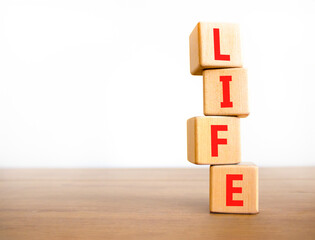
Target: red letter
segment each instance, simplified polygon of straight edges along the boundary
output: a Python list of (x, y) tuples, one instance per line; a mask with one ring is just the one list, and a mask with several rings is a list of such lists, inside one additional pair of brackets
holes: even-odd
[(243, 180), (243, 175), (241, 174), (227, 174), (226, 177), (226, 206), (243, 206), (243, 200), (233, 200), (233, 193), (242, 193), (242, 188), (240, 187), (233, 187), (233, 180)]
[(218, 146), (219, 144), (224, 145), (228, 144), (227, 143), (227, 139), (219, 139), (218, 136), (218, 131), (226, 131), (228, 130), (228, 126), (226, 125), (211, 125), (211, 151), (212, 157), (218, 157)]
[(223, 98), (223, 102), (221, 102), (221, 108), (228, 108), (233, 107), (233, 102), (230, 101), (230, 83), (228, 82), (232, 81), (232, 76), (220, 76), (220, 81), (222, 82)]
[(222, 54), (221, 56), (220, 49), (220, 37), (219, 30), (218, 28), (214, 28), (213, 30), (214, 44), (214, 56), (215, 60), (230, 61), (230, 55), (224, 55)]

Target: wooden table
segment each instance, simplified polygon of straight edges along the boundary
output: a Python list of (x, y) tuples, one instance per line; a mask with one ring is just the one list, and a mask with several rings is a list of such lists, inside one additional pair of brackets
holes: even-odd
[(0, 170), (0, 240), (31, 240), (84, 239), (88, 240), (127, 239), (210, 239), (250, 239), (254, 240), (263, 239), (315, 239), (315, 167), (293, 168), (260, 168), (260, 214), (254, 215), (208, 214), (208, 166), (198, 169), (69, 169), (58, 170), (40, 169), (12, 169)]

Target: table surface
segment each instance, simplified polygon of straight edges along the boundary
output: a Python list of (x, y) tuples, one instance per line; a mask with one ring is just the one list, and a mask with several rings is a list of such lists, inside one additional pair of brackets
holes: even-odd
[(109, 239), (252, 239), (315, 239), (315, 167), (283, 168), (260, 168), (260, 213), (256, 215), (224, 214), (210, 214), (208, 208), (209, 167), (199, 168), (169, 169), (0, 169), (0, 240), (31, 240), (84, 239), (88, 240)]

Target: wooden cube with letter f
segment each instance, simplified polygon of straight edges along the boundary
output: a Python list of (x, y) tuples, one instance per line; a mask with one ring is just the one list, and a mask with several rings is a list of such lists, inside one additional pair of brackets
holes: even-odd
[(258, 168), (256, 165), (249, 163), (240, 163), (242, 164), (228, 165), (222, 165), (210, 166), (210, 212), (227, 213), (250, 213), (254, 214), (259, 212), (258, 199)]
[(232, 164), (239, 163), (241, 159), (240, 146), (240, 120), (236, 117), (218, 117), (207, 116), (203, 117), (196, 117), (192, 118), (187, 121), (187, 142), (188, 160), (193, 163), (198, 164), (205, 164), (209, 165), (218, 164)]

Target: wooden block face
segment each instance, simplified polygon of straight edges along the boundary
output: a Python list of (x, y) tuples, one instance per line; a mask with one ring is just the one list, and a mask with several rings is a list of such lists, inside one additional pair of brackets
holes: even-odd
[(203, 86), (204, 108), (204, 114), (207, 116), (214, 115), (225, 116), (223, 115), (232, 116), (245, 117), (249, 115), (248, 100), (247, 72), (247, 70), (243, 68), (232, 68), (228, 69), (224, 69), (208, 70), (203, 71)]
[(259, 212), (258, 199), (258, 168), (256, 165), (249, 163), (242, 163), (240, 164), (230, 165), (226, 165), (210, 166), (210, 212), (227, 213), (246, 213), (253, 214)]
[(202, 70), (212, 68), (221, 68), (242, 67), (240, 36), (239, 26), (237, 24), (221, 23), (213, 23), (199, 22), (195, 28), (192, 32), (189, 39), (190, 43), (190, 71), (192, 75), (202, 75)]
[(187, 120), (187, 155), (190, 162), (197, 164), (230, 164), (239, 163), (241, 159), (240, 144), (240, 122), (239, 118), (233, 117), (195, 117)]

